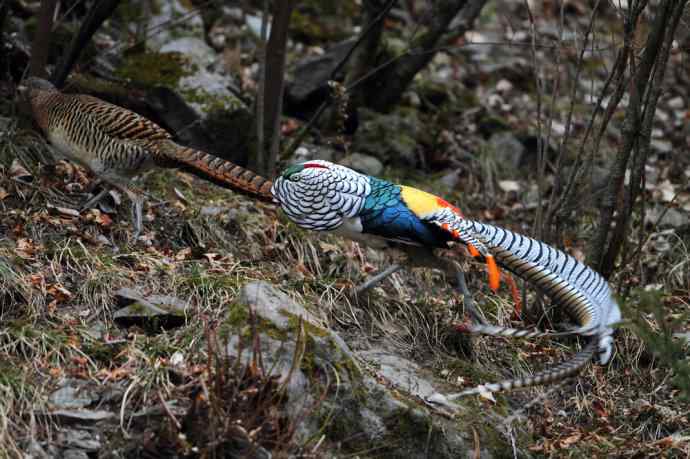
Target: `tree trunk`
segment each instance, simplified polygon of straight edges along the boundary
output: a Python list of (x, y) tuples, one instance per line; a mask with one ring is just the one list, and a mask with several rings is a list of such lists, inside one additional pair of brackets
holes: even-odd
[(272, 11), (273, 18), (269, 38), (266, 47), (265, 77), (263, 101), (264, 109), (264, 118), (263, 122), (264, 134), (264, 144), (261, 151), (257, 152), (257, 169), (259, 173), (266, 175), (272, 174), (275, 168), (278, 154), (280, 137), (280, 129), (285, 75), (286, 47), (290, 17), (296, 1), (292, 0), (274, 1)]
[(29, 74), (30, 76), (47, 77), (46, 67), (48, 60), (53, 22), (53, 18), (56, 8), (57, 0), (42, 0), (39, 12), (38, 22), (34, 38), (31, 49), (31, 56)]
[(429, 19), (424, 32), (414, 39), (408, 50), (400, 56), (392, 59), (366, 81), (353, 96), (357, 100), (366, 101), (367, 106), (381, 112), (389, 111), (397, 104), (417, 73), (423, 69), (433, 58), (438, 48), (445, 43), (451, 22), (460, 13), (464, 16), (458, 31), (452, 31), (451, 36), (455, 37), (469, 29), (488, 0), (441, 0), (434, 3), (428, 15)]

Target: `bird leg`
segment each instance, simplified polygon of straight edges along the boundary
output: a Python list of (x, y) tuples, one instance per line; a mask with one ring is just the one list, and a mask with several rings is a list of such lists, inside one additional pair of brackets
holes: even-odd
[(384, 280), (384, 279), (403, 268), (403, 265), (395, 263), (387, 267), (385, 270), (384, 270), (371, 277), (361, 284), (355, 288), (354, 292), (356, 296), (361, 294), (365, 292)]
[(133, 239), (137, 240), (142, 231), (143, 227), (143, 207), (144, 199), (142, 194), (133, 191), (125, 187), (124, 190), (127, 195), (132, 203), (132, 215), (134, 230)]
[[(132, 203), (131, 212), (134, 231), (133, 236), (134, 240), (137, 240), (143, 229), (143, 209), (144, 197), (143, 192), (133, 189), (114, 180), (103, 179), (105, 182), (117, 189), (127, 196)], [(101, 193), (104, 197), (107, 192), (100, 193), (89, 201), (95, 203), (102, 198)]]
[(483, 315), (476, 306), (472, 294), (469, 290), (466, 283), (464, 271), (456, 265), (456, 279), (458, 283), (458, 288), (462, 295), (464, 308), (475, 322), (483, 325), (487, 323)]

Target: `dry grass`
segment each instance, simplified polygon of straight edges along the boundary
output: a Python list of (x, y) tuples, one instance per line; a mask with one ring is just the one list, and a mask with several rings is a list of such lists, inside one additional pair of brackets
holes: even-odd
[[(278, 285), (356, 346), (360, 343), (384, 340), (452, 384), (463, 386), (527, 374), (572, 355), (575, 341), (522, 342), (486, 337), (475, 338), (470, 349), (448, 326), (460, 316), (461, 298), (438, 272), (419, 270), (398, 272), (366, 298), (351, 299), (351, 288), (391, 259), (344, 240), (302, 232), (269, 207), (258, 207), (245, 199), (168, 171), (151, 174), (146, 183), (157, 202), (149, 207), (145, 230), (149, 243), (133, 244), (128, 240), (130, 210), (124, 204), (111, 221), (66, 216), (48, 206), (81, 199), (68, 190), (71, 177), (43, 175), (36, 160), (45, 157), (45, 146), (37, 136), (14, 129), (0, 140), (0, 188), (9, 194), (1, 200), (0, 277), (0, 439), (10, 457), (17, 457), (32, 441), (52, 439), (57, 429), (50, 417), (34, 415), (46, 411), (46, 399), (62, 376), (118, 385), (124, 394), (117, 411), (121, 413), (110, 441), (134, 434), (141, 425), (139, 413), (178, 399), (199, 417), (213, 414), (207, 405), (197, 405), (204, 378), (198, 368), (210, 368), (211, 356), (205, 344), (209, 330), (202, 324), (224, 320), (242, 285), (258, 278)], [(645, 454), (663, 450), (688, 452), (686, 442), (677, 449), (662, 449), (671, 435), (686, 435), (685, 411), (675, 404), (677, 394), (669, 385), (669, 369), (662, 367), (636, 335), (624, 330), (617, 339), (618, 353), (609, 369), (591, 367), (578, 381), (565, 383), (560, 389), (536, 389), (499, 398), (495, 416), (504, 419), (506, 444), (516, 430), (534, 432), (532, 448), (537, 455), (626, 454), (626, 442), (644, 440)], [(134, 287), (146, 293), (171, 294), (189, 302), (185, 326), (153, 334), (113, 325), (113, 292), (122, 287)], [(513, 308), (507, 289), (497, 298), (486, 289), (483, 267), (473, 267), (470, 289), (491, 323), (520, 326), (509, 319)], [(682, 298), (689, 251), (681, 240), (661, 260), (664, 290)], [(250, 372), (232, 373), (226, 363), (218, 361), (214, 371), (224, 375), (225, 389), (255, 385), (270, 393), (275, 389), (267, 376)], [(10, 169), (15, 157), (34, 178), (27, 184), (13, 178)], [(194, 443), (180, 444), (171, 420), (157, 426), (168, 433), (169, 447), (184, 448)], [(286, 433), (290, 420), (273, 420), (275, 431)], [(171, 192), (174, 185), (187, 197), (182, 201)], [(173, 364), (181, 356), (186, 371)], [(216, 206), (219, 212), (201, 211)], [(463, 197), (470, 202), (471, 189)], [(248, 408), (235, 406), (240, 413)]]

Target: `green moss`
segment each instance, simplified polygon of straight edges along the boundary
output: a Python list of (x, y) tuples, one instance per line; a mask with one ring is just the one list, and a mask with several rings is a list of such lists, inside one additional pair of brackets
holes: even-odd
[(81, 350), (92, 359), (95, 361), (110, 365), (114, 364), (121, 350), (116, 346), (108, 345), (96, 340), (90, 340), (82, 345)]
[(414, 408), (401, 408), (388, 418), (387, 426), (391, 435), (396, 438), (426, 438), (433, 427), (432, 418), (418, 413), (414, 413)]
[(331, 41), (338, 41), (348, 37), (347, 23), (342, 19), (355, 17), (359, 8), (353, 0), (340, 1), (336, 2), (319, 0), (302, 0), (297, 6), (290, 17), (290, 32), (296, 39), (308, 42), (321, 43)]
[(196, 66), (186, 58), (183, 54), (176, 52), (161, 53), (151, 52), (144, 52), (128, 56), (123, 64), (116, 72), (117, 76), (151, 86), (167, 86), (173, 88), (177, 88), (179, 80), (184, 77), (193, 74), (196, 70)]
[(225, 323), (235, 327), (239, 327), (247, 324), (249, 319), (249, 312), (246, 306), (239, 304), (235, 303), (235, 304), (230, 305), (226, 318)]
[(296, 332), (299, 330), (300, 322), (301, 322), (306, 334), (312, 336), (317, 336), (323, 338), (330, 336), (330, 333), (326, 330), (313, 324), (308, 321), (304, 320), (300, 320), (300, 317), (285, 310), (281, 310), (280, 313), (288, 318), (288, 330)]
[(207, 272), (202, 264), (198, 263), (192, 263), (189, 274), (183, 277), (183, 285), (196, 290), (202, 295), (209, 294), (213, 294), (221, 290), (235, 289), (237, 286), (238, 279), (223, 273), (211, 273)]
[(22, 378), (22, 369), (20, 366), (8, 361), (0, 362), (0, 386), (4, 386), (9, 387), (15, 390), (19, 389), (25, 382)]
[(203, 112), (207, 114), (215, 112), (220, 112), (233, 111), (245, 108), (243, 102), (239, 99), (231, 95), (222, 97), (217, 94), (212, 94), (207, 92), (201, 88), (185, 88), (179, 90), (187, 102), (198, 104)]
[(362, 383), (362, 379), (363, 375), (360, 369), (354, 361), (350, 358), (346, 358), (333, 363), (337, 371), (341, 374), (344, 372), (348, 375), (352, 388), (352, 395), (361, 402), (366, 402), (366, 397), (368, 392)]

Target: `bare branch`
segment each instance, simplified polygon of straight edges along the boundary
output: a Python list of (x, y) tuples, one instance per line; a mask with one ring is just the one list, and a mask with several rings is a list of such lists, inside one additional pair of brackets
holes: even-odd
[[(630, 102), (627, 109), (622, 131), (623, 141), (610, 170), (608, 183), (600, 211), (598, 228), (588, 256), (594, 266), (607, 278), (613, 269), (613, 263), (622, 243), (621, 239), (625, 230), (632, 206), (621, 210), (625, 215), (618, 219), (619, 226), (611, 239), (611, 246), (607, 247), (607, 243), (613, 222), (613, 218), (623, 186), (623, 182), (633, 149), (638, 148), (645, 142), (649, 143), (649, 139), (643, 137), (641, 131), (643, 120), (643, 108), (653, 113), (655, 109), (656, 100), (652, 97), (647, 98), (650, 105), (643, 107), (643, 102), (649, 86), (653, 82), (655, 69), (659, 64), (660, 55), (668, 56), (663, 51), (668, 33), (673, 34), (677, 25), (672, 16), (679, 4), (684, 5), (686, 0), (667, 0), (657, 7), (645, 45), (638, 68), (634, 72), (630, 87)], [(633, 16), (629, 16), (625, 28), (632, 28), (636, 22)], [(642, 12), (638, 5), (633, 5), (632, 11)]]
[(94, 3), (88, 13), (78, 32), (73, 38), (69, 48), (53, 76), (53, 83), (58, 87), (62, 87), (66, 79), (82, 51), (102, 24), (106, 20), (110, 17), (120, 2), (120, 0), (103, 0)]

